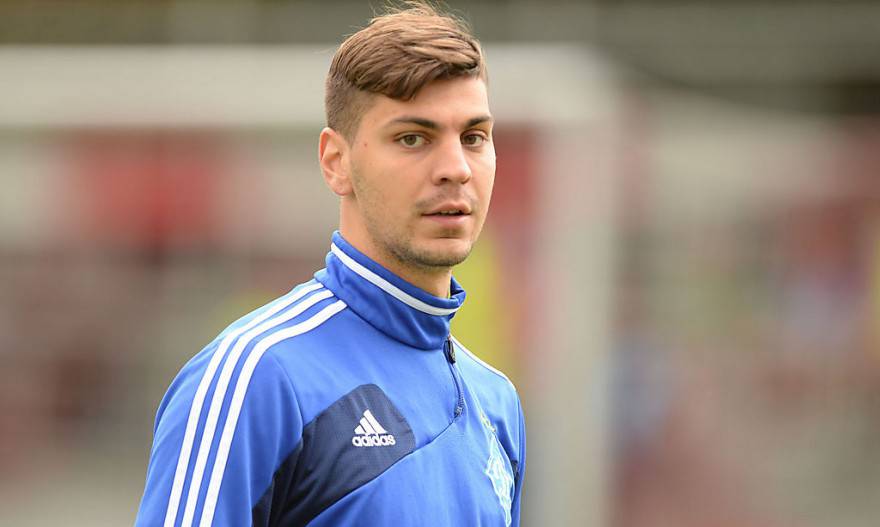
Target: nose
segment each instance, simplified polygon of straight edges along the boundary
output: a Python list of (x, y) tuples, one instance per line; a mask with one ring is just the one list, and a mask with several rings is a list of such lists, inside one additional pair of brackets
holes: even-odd
[(454, 140), (446, 141), (441, 147), (436, 150), (436, 156), (432, 178), (433, 184), (440, 185), (448, 182), (460, 184), (465, 183), (471, 179), (472, 173), (471, 167), (465, 149), (458, 138)]

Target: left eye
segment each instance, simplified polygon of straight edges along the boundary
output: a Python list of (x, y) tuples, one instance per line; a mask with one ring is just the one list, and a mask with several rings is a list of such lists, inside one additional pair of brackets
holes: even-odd
[(397, 139), (397, 142), (406, 147), (411, 148), (417, 147), (423, 145), (425, 140), (423, 136), (413, 134), (409, 134), (401, 137)]
[(462, 137), (462, 143), (468, 146), (480, 146), (486, 141), (485, 137), (479, 134), (470, 134)]

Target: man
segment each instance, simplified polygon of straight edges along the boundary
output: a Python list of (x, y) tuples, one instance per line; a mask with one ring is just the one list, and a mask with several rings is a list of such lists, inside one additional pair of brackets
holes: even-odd
[(485, 220), (494, 179), (495, 161), (484, 61), (479, 43), (454, 19), (420, 5), (377, 18), (342, 44), (333, 59), (326, 85), (327, 127), (320, 133), (319, 161), (326, 183), (340, 198), (340, 229), (333, 236), (326, 268), (285, 296), (232, 324), (181, 370), (160, 405), (138, 525), (421, 526), (517, 526), (526, 450), (523, 416), (515, 389), (506, 377), (479, 360), (449, 334), (449, 322), (464, 300), (465, 293), (452, 276), (451, 267), (465, 260)]

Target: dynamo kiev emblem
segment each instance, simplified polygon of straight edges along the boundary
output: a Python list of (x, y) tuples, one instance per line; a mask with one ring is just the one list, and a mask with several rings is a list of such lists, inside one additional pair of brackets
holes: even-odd
[(505, 513), (505, 521), (507, 526), (511, 526), (512, 518), (511, 513), (514, 479), (508, 467), (509, 466), (500, 450), (499, 443), (494, 432), (494, 428), (486, 416), (481, 412), (481, 419), (488, 432), (489, 447), (490, 453), (484, 473), (488, 476), (492, 484), (501, 506)]

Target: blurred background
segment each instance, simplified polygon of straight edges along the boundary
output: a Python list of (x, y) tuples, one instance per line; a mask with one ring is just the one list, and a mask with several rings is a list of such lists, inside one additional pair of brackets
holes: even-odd
[[(638, 527), (869, 527), (880, 517), (880, 5), (875, 2), (606, 0), (560, 1), (484, 0), (448, 3), (470, 20), (488, 55), (498, 171), (490, 219), (472, 258), (455, 273), (470, 293), (453, 330), (477, 354), (510, 374), (526, 407), (529, 450), (522, 525)], [(157, 404), (178, 369), (233, 319), (309, 278), (322, 264), (336, 220), (336, 200), (324, 186), (317, 166), (317, 135), (323, 125), (322, 82), (339, 40), (364, 25), (381, 3), (345, 1), (6, 1), (0, 7), (0, 526), (114, 526), (131, 524), (140, 500)]]

